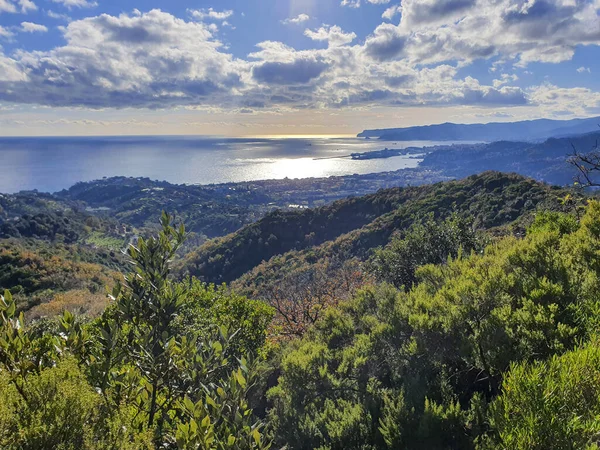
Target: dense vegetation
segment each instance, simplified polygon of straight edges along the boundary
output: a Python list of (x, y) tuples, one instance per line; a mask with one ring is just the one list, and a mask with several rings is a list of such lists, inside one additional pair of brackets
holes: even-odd
[[(310, 211), (278, 213), (202, 249), (215, 257), (203, 260), (207, 271), (227, 270), (235, 288), (261, 297), (254, 301), (224, 286), (215, 286), (171, 272), (171, 264), (184, 243), (185, 231), (164, 214), (155, 235), (132, 241), (126, 255), (130, 272), (118, 282), (104, 264), (110, 264), (110, 253), (81, 252), (71, 267), (63, 267), (79, 245), (45, 241), (48, 257), (25, 253), (24, 240), (7, 241), (1, 275), (10, 278), (16, 296), (7, 291), (0, 299), (0, 448), (13, 449), (57, 448), (72, 449), (261, 449), (274, 448), (335, 450), (434, 449), (537, 449), (598, 448), (600, 428), (600, 335), (600, 202), (513, 175), (487, 173), (464, 180), (418, 188), (388, 190)], [(106, 308), (94, 315), (73, 314), (74, 307), (65, 302), (62, 317), (57, 310), (25, 317), (18, 309), (60, 273), (64, 277), (50, 285), (68, 287), (73, 278), (82, 296), (99, 294), (102, 283), (112, 288)], [(91, 279), (80, 267), (103, 266), (107, 279)], [(274, 249), (254, 245), (266, 232), (281, 243)], [(219, 254), (232, 263), (226, 267)], [(123, 267), (117, 258), (113, 269)]]
[(189, 254), (183, 270), (207, 281), (216, 282), (229, 282), (243, 276), (238, 284), (252, 292), (262, 283), (272, 284), (274, 277), (302, 266), (333, 258), (345, 260), (356, 257), (365, 260), (375, 248), (386, 245), (394, 234), (409, 227), (416, 219), (431, 213), (438, 218), (445, 218), (454, 213), (470, 217), (475, 228), (486, 229), (506, 225), (539, 208), (557, 210), (563, 208), (562, 200), (569, 191), (548, 186), (516, 175), (487, 172), (463, 180), (416, 187), (388, 189), (368, 196), (342, 201), (314, 210), (287, 213), (277, 212), (229, 236), (209, 242), (197, 251)]
[(189, 280), (178, 282), (170, 281), (168, 263), (184, 240), (183, 227), (176, 231), (165, 214), (162, 221), (163, 228), (158, 237), (140, 241), (128, 251), (135, 270), (113, 289), (113, 302), (97, 320), (84, 323), (67, 311), (58, 322), (45, 321), (26, 328), (23, 315), (16, 315), (16, 306), (8, 290), (0, 299), (0, 446), (7, 449), (38, 448), (90, 449), (139, 448), (169, 447), (196, 448), (260, 449), (268, 447), (263, 431), (264, 424), (254, 416), (249, 402), (262, 366), (254, 357), (265, 341), (265, 329), (272, 314), (269, 307), (260, 302), (253, 302)]
[(112, 287), (119, 278), (118, 271), (124, 268), (126, 261), (119, 253), (107, 250), (95, 250), (80, 246), (27, 240), (7, 239), (0, 242), (0, 287), (11, 290), (18, 309), (27, 312), (28, 318), (56, 315), (66, 308), (83, 313), (97, 314), (102, 312), (106, 304), (105, 290)]

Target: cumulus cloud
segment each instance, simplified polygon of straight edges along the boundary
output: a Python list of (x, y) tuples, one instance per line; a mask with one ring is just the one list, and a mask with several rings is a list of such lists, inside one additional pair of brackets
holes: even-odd
[(503, 85), (511, 83), (516, 81), (519, 79), (517, 75), (513, 74), (511, 75), (504, 73), (502, 73), (499, 79), (494, 79), (493, 82), (493, 86), (497, 88)]
[(65, 7), (69, 9), (76, 8), (92, 8), (97, 6), (97, 2), (88, 0), (51, 0), (55, 3), (61, 4)]
[[(359, 8), (361, 5), (361, 0), (342, 0), (341, 3), (342, 6), (346, 6), (352, 8)], [(387, 4), (392, 0), (365, 0), (369, 3), (374, 4)]]
[(18, 52), (12, 66), (23, 75), (13, 76), (7, 80), (18, 82), (0, 85), (0, 100), (44, 104), (52, 106), (85, 106), (93, 108), (114, 107), (164, 107), (175, 105), (210, 103), (213, 95), (225, 92), (235, 95), (234, 89), (240, 84), (240, 72), (231, 56), (220, 51), (222, 45), (202, 23), (186, 22), (158, 9), (145, 14), (112, 16), (105, 14), (69, 23), (64, 30), (66, 45), (47, 52)]
[(278, 85), (305, 84), (318, 77), (323, 73), (328, 66), (326, 62), (318, 58), (300, 58), (290, 62), (266, 62), (254, 67), (253, 72), (254, 79), (262, 83), (273, 84)]
[(580, 66), (582, 67), (577, 68), (577, 72), (579, 73), (583, 73), (588, 72), (586, 73), (591, 73), (591, 69), (588, 67)]
[(529, 89), (529, 96), (532, 103), (539, 106), (546, 111), (568, 111), (574, 115), (587, 115), (600, 113), (600, 92), (595, 92), (587, 88), (562, 88), (549, 83), (546, 83), (542, 85), (533, 87)]
[[(572, 23), (585, 23), (590, 4), (571, 3), (569, 11), (558, 5), (562, 13), (572, 12), (555, 31), (561, 37), (538, 40), (545, 30), (533, 29), (523, 30), (522, 21), (539, 25), (537, 17), (543, 17), (547, 26), (552, 26), (553, 11), (531, 10), (531, 6), (508, 9), (513, 0), (471, 4), (470, 0), (421, 0), (429, 5), (425, 10), (413, 0), (403, 0), (400, 24), (382, 23), (362, 42), (356, 44), (356, 34), (328, 25), (304, 31), (308, 38), (328, 43), (327, 48), (297, 50), (283, 43), (270, 41), (258, 43), (256, 50), (244, 59), (235, 58), (214, 34), (223, 22), (214, 23), (219, 12), (213, 11), (213, 20), (184, 20), (159, 10), (113, 16), (105, 14), (71, 22), (62, 29), (65, 44), (48, 51), (17, 51), (8, 56), (0, 52), (0, 101), (57, 106), (81, 106), (89, 108), (168, 108), (178, 106), (208, 107), (231, 111), (281, 111), (311, 108), (345, 108), (377, 106), (422, 106), (469, 105), (503, 107), (530, 104), (552, 112), (572, 108), (582, 114), (599, 106), (597, 95), (588, 89), (566, 90), (549, 84), (528, 89), (513, 85), (518, 79), (505, 64), (498, 67), (497, 78), (488, 85), (464, 74), (463, 68), (476, 58), (491, 58), (519, 63), (553, 53), (582, 39), (579, 43), (594, 43), (595, 35), (589, 30), (574, 29)], [(504, 33), (492, 36), (485, 23), (493, 27), (505, 26)], [(534, 47), (534, 40), (540, 51), (539, 55), (523, 56)], [(497, 15), (481, 23), (482, 17), (492, 13)]]
[(37, 5), (31, 0), (0, 0), (0, 13), (4, 12), (13, 13), (21, 12), (22, 13), (27, 13), (30, 11), (34, 11), (38, 9)]
[(283, 20), (282, 23), (286, 25), (289, 24), (300, 24), (310, 20), (310, 16), (306, 14), (302, 13), (297, 16)]
[(259, 61), (252, 69), (252, 75), (253, 79), (260, 83), (278, 85), (305, 85), (319, 77), (329, 66), (329, 65), (322, 53), (309, 51), (297, 51), (281, 43), (268, 41), (258, 44), (259, 51), (251, 54), (250, 57)]
[(14, 36), (14, 33), (8, 29), (1, 26), (0, 27), (0, 38), (10, 39), (11, 38)]
[(317, 30), (313, 31), (309, 29), (305, 30), (304, 34), (312, 40), (321, 41), (327, 41), (330, 46), (339, 46), (351, 43), (357, 36), (354, 32), (346, 33), (338, 26), (329, 26), (325, 25)]
[(0, 48), (0, 92), (3, 83), (7, 83), (22, 82), (26, 80), (26, 76), (20, 69), (16, 61), (3, 55)]
[(34, 11), (38, 9), (37, 5), (34, 2), (30, 0), (19, 0), (19, 4), (21, 8), (21, 13), (26, 13), (30, 11)]
[(389, 60), (397, 58), (402, 55), (408, 39), (410, 36), (403, 32), (401, 28), (390, 24), (381, 24), (370, 37), (368, 37), (365, 43), (365, 53), (376, 60), (381, 61)]
[(416, 63), (437, 63), (451, 60), (469, 62), (477, 59), (498, 56), (514, 60), (522, 67), (533, 61), (557, 63), (571, 58), (577, 45), (600, 44), (600, 3), (596, 0), (499, 0), (492, 2), (485, 0), (403, 0), (400, 23), (396, 35), (388, 33), (389, 40), (400, 34), (407, 37), (405, 56)]
[(212, 8), (207, 8), (209, 9), (189, 10), (189, 13), (195, 18), (199, 20), (209, 20), (224, 21), (231, 17), (234, 13), (233, 10), (216, 11)]
[(16, 8), (15, 4), (8, 0), (0, 0), (0, 13), (3, 12), (13, 13), (17, 12), (17, 8)]
[(32, 33), (44, 33), (48, 31), (48, 28), (45, 26), (40, 24), (29, 22), (22, 22), (21, 25), (21, 29), (23, 32)]
[(70, 17), (69, 16), (65, 14), (61, 14), (53, 11), (52, 10), (48, 10), (46, 13), (48, 17), (58, 20), (65, 20), (69, 21), (70, 19)]
[(402, 9), (401, 5), (395, 5), (386, 9), (382, 15), (382, 18), (390, 21), (397, 15), (401, 13)]

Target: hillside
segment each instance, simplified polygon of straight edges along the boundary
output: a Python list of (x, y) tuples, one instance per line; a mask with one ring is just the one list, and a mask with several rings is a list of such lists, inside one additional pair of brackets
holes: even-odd
[[(282, 252), (255, 266), (228, 286), (216, 287), (171, 271), (173, 259), (187, 237), (167, 213), (162, 215), (157, 237), (149, 236), (125, 252), (132, 272), (124, 278), (104, 266), (122, 262), (116, 255), (86, 245), (61, 243), (60, 237), (4, 239), (0, 244), (0, 285), (11, 287), (0, 298), (0, 448), (55, 448), (55, 443), (74, 442), (69, 448), (105, 449), (216, 448), (243, 450), (339, 448), (356, 450), (538, 448), (595, 448), (600, 410), (600, 345), (597, 338), (599, 301), (600, 203), (571, 190), (551, 186), (514, 174), (486, 172), (460, 180), (418, 187), (388, 189), (314, 209), (275, 212), (229, 236), (211, 241), (184, 261), (183, 270), (193, 271), (193, 257), (205, 262), (206, 272), (231, 278), (268, 253)], [(113, 287), (116, 277), (124, 280), (107, 301), (103, 287)], [(371, 272), (374, 259), (379, 265), (376, 273)]]
[[(371, 249), (385, 244), (393, 233), (407, 227), (419, 216), (432, 213), (437, 217), (445, 217), (453, 211), (472, 216), (477, 227), (486, 229), (507, 224), (543, 205), (554, 208), (558, 208), (560, 198), (565, 196), (566, 192), (518, 175), (488, 172), (462, 180), (417, 187), (387, 189), (368, 196), (340, 201), (325, 207), (293, 213), (275, 212), (229, 236), (209, 242), (187, 257), (181, 270), (212, 282), (231, 282), (259, 265), (259, 273), (282, 273), (284, 265), (289, 266), (304, 259), (313, 261), (336, 254), (346, 259), (354, 257), (365, 258)], [(244, 279), (260, 278), (255, 270)]]
[(573, 153), (574, 148), (583, 153), (589, 152), (596, 147), (600, 139), (600, 131), (566, 138), (551, 138), (539, 143), (501, 141), (485, 144), (463, 145), (459, 144), (441, 147), (427, 154), (418, 168), (424, 170), (441, 171), (444, 175), (455, 178), (460, 178), (492, 169), (504, 172), (513, 172), (539, 180), (558, 185), (567, 185), (572, 183), (577, 170), (567, 162), (568, 156)]
[(489, 142), (502, 140), (531, 141), (541, 140), (553, 137), (559, 137), (591, 132), (597, 130), (600, 121), (600, 117), (567, 120), (566, 121), (543, 119), (516, 122), (476, 124), (463, 124), (447, 123), (431, 125), (400, 128), (366, 130), (358, 134), (357, 137), (376, 138), (383, 140), (408, 141), (428, 140), (433, 141), (480, 141)]
[(185, 223), (189, 231), (212, 238), (225, 235), (259, 219), (274, 209), (288, 209), (320, 206), (350, 196), (364, 195), (383, 188), (406, 184), (422, 184), (445, 179), (443, 175), (426, 170), (409, 169), (392, 172), (322, 178), (269, 180), (211, 185), (185, 185), (151, 180), (147, 178), (116, 177), (77, 184), (53, 195), (38, 194), (58, 201), (82, 205), (95, 216), (113, 219), (137, 228), (145, 227), (156, 228), (156, 211), (166, 210)]
[(0, 241), (0, 291), (9, 290), (13, 293), (18, 310), (25, 311), (28, 318), (51, 317), (62, 312), (64, 308), (94, 315), (101, 313), (107, 303), (106, 288), (112, 286), (121, 278), (119, 272), (126, 270), (125, 258), (118, 253), (76, 245), (53, 243), (32, 239), (5, 239)]

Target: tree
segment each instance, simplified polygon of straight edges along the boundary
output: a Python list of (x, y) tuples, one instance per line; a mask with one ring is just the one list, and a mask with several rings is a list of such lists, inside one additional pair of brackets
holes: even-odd
[(437, 221), (431, 214), (423, 220), (414, 224), (401, 236), (392, 239), (388, 245), (377, 250), (369, 263), (370, 269), (379, 281), (384, 281), (392, 284), (399, 289), (410, 290), (417, 281), (416, 272), (417, 268), (426, 264), (445, 264), (449, 258), (455, 258), (461, 253), (468, 255), (471, 251), (482, 250), (484, 243), (482, 238), (473, 228), (473, 224), (455, 213), (443, 221)]
[(597, 140), (595, 144), (590, 151), (586, 153), (581, 153), (573, 144), (573, 152), (567, 161), (577, 169), (578, 173), (575, 177), (576, 185), (583, 187), (596, 187), (600, 186), (600, 182), (595, 178), (600, 172), (600, 148)]
[[(261, 450), (270, 448), (269, 432), (264, 422), (255, 416), (250, 400), (265, 369), (261, 361), (245, 352), (258, 351), (263, 342), (272, 311), (268, 306), (203, 285), (193, 280), (178, 282), (170, 278), (170, 261), (185, 238), (184, 228), (174, 229), (169, 215), (163, 213), (159, 235), (141, 240), (127, 251), (134, 270), (112, 291), (112, 302), (100, 318), (88, 323), (66, 311), (58, 322), (45, 328), (42, 337), (37, 336), (35, 328), (27, 325), (22, 314), (15, 318), (16, 306), (8, 292), (0, 298), (0, 402), (9, 406), (0, 410), (0, 438), (14, 429), (22, 429), (23, 441), (14, 440), (16, 448), (91, 448), (127, 448), (146, 448), (140, 443), (150, 435), (153, 444), (160, 448), (216, 450)], [(40, 433), (39, 423), (53, 422), (43, 411), (56, 411), (56, 427), (48, 423), (47, 432)], [(39, 394), (41, 385), (47, 396)], [(226, 326), (239, 326), (232, 331)], [(76, 426), (77, 432), (67, 431)], [(69, 408), (67, 400), (74, 404)]]
[(268, 283), (260, 289), (260, 296), (274, 308), (276, 313), (272, 328), (272, 335), (285, 339), (289, 339), (303, 336), (312, 325), (323, 316), (327, 308), (337, 306), (340, 302), (350, 298), (362, 287), (368, 283), (369, 277), (363, 273), (360, 263), (355, 259), (344, 261), (334, 258), (328, 259), (287, 273), (280, 279)]

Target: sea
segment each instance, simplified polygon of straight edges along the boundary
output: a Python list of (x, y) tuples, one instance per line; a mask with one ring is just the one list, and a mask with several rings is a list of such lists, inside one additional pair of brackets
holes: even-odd
[(383, 172), (416, 167), (421, 160), (412, 156), (398, 156), (386, 159), (354, 160), (346, 156), (352, 153), (381, 150), (387, 147), (396, 149), (436, 145), (441, 143), (430, 141), (386, 142), (350, 137), (251, 137), (237, 138), (193, 136), (119, 136), (115, 137), (0, 137), (0, 193), (13, 193), (24, 190), (37, 190), (41, 192), (55, 192), (71, 187), (74, 183), (116, 176), (147, 177), (151, 179), (180, 184), (210, 184), (272, 179), (322, 177)]

